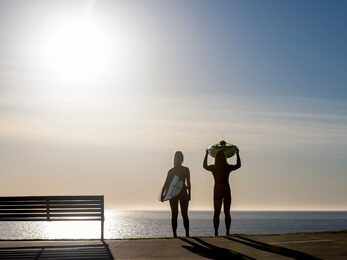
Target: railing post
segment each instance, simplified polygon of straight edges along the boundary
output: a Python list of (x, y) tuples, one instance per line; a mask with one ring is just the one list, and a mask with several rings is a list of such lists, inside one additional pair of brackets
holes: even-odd
[(101, 240), (104, 240), (104, 218), (105, 220), (104, 215), (104, 195), (102, 195), (101, 200)]
[(49, 197), (46, 197), (46, 205), (47, 217), (47, 221), (50, 221), (50, 204)]

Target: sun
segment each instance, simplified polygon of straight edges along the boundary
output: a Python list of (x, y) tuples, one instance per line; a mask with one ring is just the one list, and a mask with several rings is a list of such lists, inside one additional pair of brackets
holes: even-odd
[(78, 84), (87, 84), (101, 79), (110, 71), (112, 60), (112, 38), (106, 27), (90, 19), (65, 19), (51, 26), (49, 31), (44, 39), (43, 50), (44, 65), (51, 75), (60, 81), (67, 83)]

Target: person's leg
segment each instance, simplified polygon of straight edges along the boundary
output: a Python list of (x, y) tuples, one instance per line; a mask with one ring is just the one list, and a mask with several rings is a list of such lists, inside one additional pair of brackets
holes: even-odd
[(224, 199), (224, 204), (223, 208), (224, 208), (225, 219), (226, 231), (226, 235), (229, 236), (230, 232), (231, 219), (230, 210), (231, 204), (231, 200), (229, 199)]
[(170, 202), (171, 211), (172, 215), (171, 219), (173, 235), (175, 237), (177, 237), (177, 225), (178, 209), (178, 200), (176, 199), (171, 199)]
[(214, 215), (213, 220), (215, 232), (215, 236), (218, 236), (219, 221), (220, 211), (221, 213), (222, 200), (214, 200)]
[(186, 232), (186, 237), (189, 237), (189, 226), (188, 209), (189, 201), (187, 200), (180, 200), (180, 204), (181, 212), (183, 220), (184, 227)]

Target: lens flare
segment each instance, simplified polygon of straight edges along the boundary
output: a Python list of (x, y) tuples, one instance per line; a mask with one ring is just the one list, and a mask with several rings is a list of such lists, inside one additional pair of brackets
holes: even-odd
[(44, 63), (49, 72), (60, 81), (67, 83), (79, 84), (86, 84), (100, 79), (106, 74), (110, 67), (112, 59), (112, 40), (105, 27), (90, 19), (69, 19), (60, 22), (51, 27), (44, 41), (43, 53)]

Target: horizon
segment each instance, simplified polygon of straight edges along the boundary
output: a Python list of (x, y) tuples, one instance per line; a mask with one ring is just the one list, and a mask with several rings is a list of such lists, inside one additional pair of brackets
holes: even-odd
[[(347, 210), (341, 210), (321, 209), (311, 209), (313, 210), (307, 209), (308, 210), (302, 209), (289, 209), (291, 210), (283, 209), (233, 209), (232, 207), (231, 212), (347, 212)], [(106, 208), (105, 211), (110, 213), (125, 212), (141, 212), (145, 211), (154, 212), (170, 212), (170, 209), (159, 209), (153, 208), (155, 209), (151, 209), (145, 208), (147, 209), (114, 209)], [(196, 212), (213, 212), (213, 209), (189, 209), (189, 211)]]
[[(232, 191), (232, 211), (346, 211), (347, 155), (347, 40), (345, 11), (347, 3), (340, 1), (269, 1), (265, 2), (243, 1), (184, 1), (166, 2), (154, 0), (144, 2), (83, 0), (79, 1), (22, 1), (13, 0), (0, 2), (0, 157), (0, 196), (21, 195), (75, 195), (104, 194), (106, 209), (131, 210), (170, 210), (170, 205), (157, 200), (168, 171), (173, 165), (173, 155), (178, 149), (184, 153), (184, 165), (190, 168), (192, 195), (189, 210), (213, 210), (213, 176), (202, 167), (205, 150), (222, 139), (239, 147), (243, 167), (231, 173), (229, 180)], [(235, 165), (235, 155), (227, 161)]]

